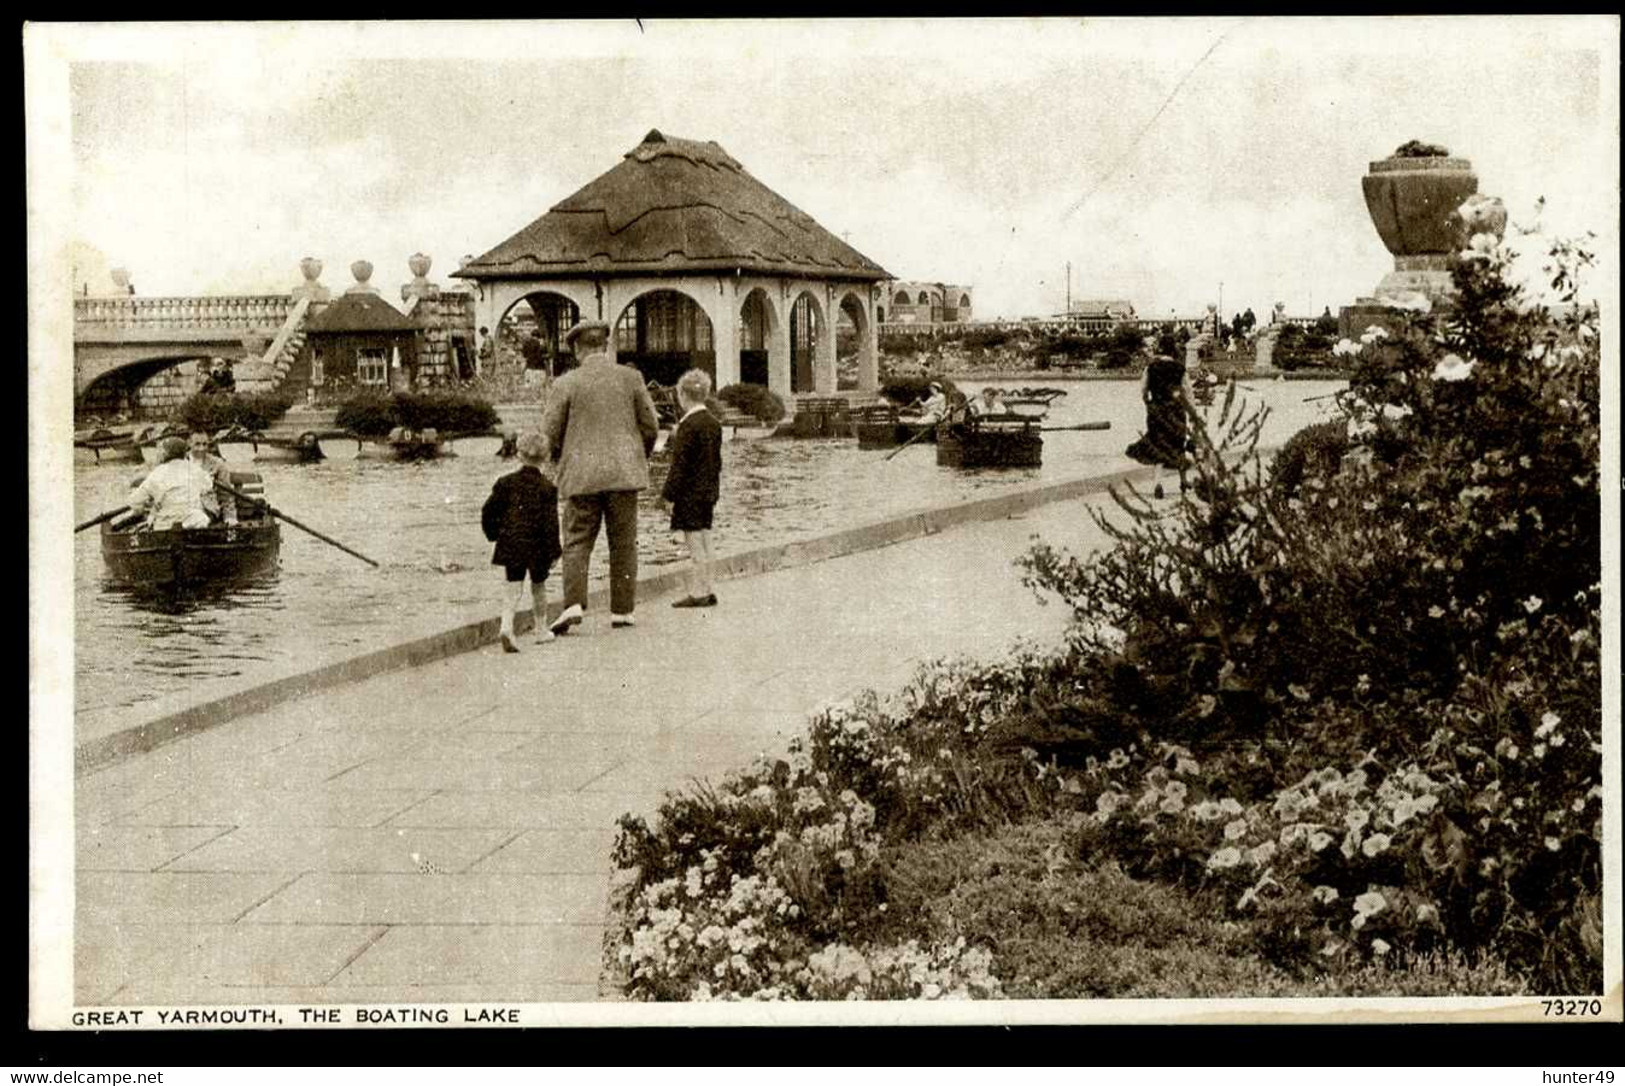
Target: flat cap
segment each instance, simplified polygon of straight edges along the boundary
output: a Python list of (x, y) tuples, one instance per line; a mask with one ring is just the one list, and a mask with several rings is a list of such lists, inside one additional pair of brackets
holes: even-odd
[(572, 349), (577, 338), (583, 335), (598, 335), (607, 342), (610, 330), (607, 323), (600, 321), (583, 321), (570, 328), (563, 337), (563, 344), (566, 349)]

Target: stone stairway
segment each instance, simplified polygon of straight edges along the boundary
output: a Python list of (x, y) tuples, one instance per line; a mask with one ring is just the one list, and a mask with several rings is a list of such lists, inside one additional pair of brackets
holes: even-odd
[(309, 307), (309, 298), (302, 298), (294, 306), (278, 333), (261, 358), (254, 363), (243, 367), (237, 378), (237, 386), (240, 391), (266, 393), (278, 389), (294, 368), (306, 338), (305, 322)]

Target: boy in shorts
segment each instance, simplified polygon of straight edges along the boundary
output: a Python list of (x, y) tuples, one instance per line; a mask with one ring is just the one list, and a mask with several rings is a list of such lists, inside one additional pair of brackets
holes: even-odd
[(498, 479), (482, 510), (482, 528), (487, 539), (495, 543), (491, 564), (502, 568), (504, 576), (500, 636), (504, 652), (518, 653), (514, 627), (515, 611), (529, 575), (538, 644), (553, 640), (554, 635), (546, 626), (547, 604), (545, 580), (552, 565), (561, 555), (557, 490), (539, 469), (549, 456), (545, 437), (529, 431), (518, 438), (516, 445), (521, 468)]
[(670, 466), (661, 497), (671, 511), (671, 530), (682, 533), (692, 560), (689, 594), (671, 604), (677, 608), (710, 607), (717, 604), (711, 580), (712, 557), (710, 538), (714, 509), (719, 497), (722, 431), (720, 423), (705, 406), (711, 390), (711, 380), (705, 372), (696, 369), (684, 373), (675, 386), (682, 415), (668, 444)]

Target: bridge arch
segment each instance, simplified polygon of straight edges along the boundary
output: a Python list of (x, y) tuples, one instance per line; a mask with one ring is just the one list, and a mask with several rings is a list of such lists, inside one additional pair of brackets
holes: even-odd
[(75, 395), (75, 414), (108, 415), (127, 414), (133, 416), (160, 409), (171, 400), (177, 402), (201, 387), (203, 375), (195, 372), (174, 374), (179, 379), (171, 383), (173, 391), (165, 395), (143, 396), (143, 391), (154, 379), (177, 370), (189, 363), (207, 362), (219, 356), (211, 351), (195, 351), (171, 353), (133, 359), (99, 370)]

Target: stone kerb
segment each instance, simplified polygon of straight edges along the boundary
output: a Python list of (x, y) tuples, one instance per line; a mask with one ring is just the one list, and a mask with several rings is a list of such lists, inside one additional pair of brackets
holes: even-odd
[[(81, 775), (129, 755), (149, 751), (167, 743), (293, 699), (396, 670), (423, 665), (495, 643), (500, 621), (493, 617), (330, 664), (277, 676), (257, 685), (196, 704), (186, 704), (184, 695), (162, 699), (150, 707), (147, 720), (75, 744), (75, 773)], [(1151, 468), (1135, 468), (1104, 475), (1069, 480), (950, 506), (918, 511), (816, 538), (768, 546), (717, 559), (713, 574), (720, 579), (735, 579), (849, 555), (934, 534), (956, 525), (1008, 518), (1048, 503), (1103, 493), (1112, 485), (1149, 476)], [(679, 568), (639, 579), (638, 594), (648, 599), (682, 588), (686, 574)], [(608, 612), (608, 588), (590, 594), (588, 611)], [(548, 618), (556, 617), (561, 601), (553, 601)], [(522, 617), (519, 632), (528, 630)]]

